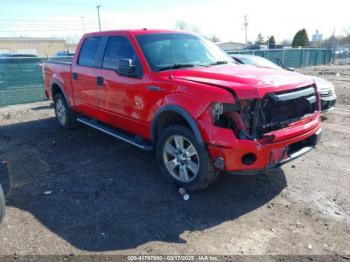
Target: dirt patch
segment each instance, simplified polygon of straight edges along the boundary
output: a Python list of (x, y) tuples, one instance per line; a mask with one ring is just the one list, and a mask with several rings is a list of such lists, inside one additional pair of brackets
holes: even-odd
[(8, 210), (4, 223), (0, 228), (0, 255), (21, 254), (84, 254), (88, 253), (119, 254), (328, 254), (350, 254), (350, 93), (350, 66), (325, 66), (305, 69), (301, 72), (324, 77), (334, 83), (338, 97), (337, 109), (329, 113), (323, 123), (324, 133), (319, 147), (307, 155), (266, 175), (246, 176), (221, 175), (216, 183), (205, 191), (193, 194), (190, 200), (185, 202), (179, 196), (176, 190), (163, 179), (152, 154), (143, 152), (91, 129), (82, 127), (74, 131), (62, 131), (53, 117), (53, 110), (48, 102), (0, 108), (0, 158), (8, 161), (13, 187), (8, 199)]

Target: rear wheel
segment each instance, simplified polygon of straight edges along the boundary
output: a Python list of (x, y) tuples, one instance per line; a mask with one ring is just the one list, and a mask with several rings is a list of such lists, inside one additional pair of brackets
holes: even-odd
[(161, 134), (157, 143), (157, 159), (161, 169), (166, 179), (176, 186), (185, 188), (190, 191), (197, 191), (205, 188), (215, 181), (219, 173), (219, 172), (214, 166), (204, 145), (201, 145), (190, 130), (187, 127), (176, 125), (166, 128)]
[(4, 193), (2, 188), (0, 184), (0, 223), (2, 222), (5, 214), (5, 211), (6, 205)]
[(64, 97), (61, 93), (59, 93), (55, 95), (54, 100), (54, 104), (56, 117), (60, 126), (64, 129), (71, 129), (75, 127), (76, 125), (76, 118), (74, 113), (69, 107)]

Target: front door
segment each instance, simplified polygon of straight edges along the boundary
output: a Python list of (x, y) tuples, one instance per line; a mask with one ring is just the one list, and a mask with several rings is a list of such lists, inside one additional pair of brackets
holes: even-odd
[[(108, 41), (106, 47), (102, 64), (102, 68), (97, 70), (98, 74), (99, 82), (97, 85), (97, 91), (98, 103), (100, 110), (99, 120), (110, 124), (136, 134), (142, 135), (148, 127), (147, 126), (145, 120), (139, 112), (144, 109), (144, 103), (143, 98), (137, 95), (137, 90), (141, 90), (145, 88), (145, 81), (142, 77), (142, 70), (137, 55), (132, 46), (128, 38), (123, 36), (111, 36)], [(135, 67), (135, 74), (129, 75), (122, 74), (119, 69), (119, 64), (121, 60), (131, 60), (131, 64)]]

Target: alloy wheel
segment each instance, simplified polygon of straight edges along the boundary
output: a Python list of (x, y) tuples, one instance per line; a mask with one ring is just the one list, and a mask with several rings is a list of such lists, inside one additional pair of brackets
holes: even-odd
[(193, 181), (197, 177), (199, 170), (200, 165), (199, 160), (199, 156), (197, 151), (193, 144), (187, 139), (183, 136), (179, 135), (173, 135), (168, 138), (165, 143), (163, 149), (163, 159), (166, 167), (170, 174), (177, 180), (181, 182), (187, 183)]
[(64, 104), (62, 100), (61, 99), (57, 99), (56, 104), (56, 114), (59, 121), (62, 126), (64, 126), (66, 123), (67, 118), (66, 115), (66, 109)]

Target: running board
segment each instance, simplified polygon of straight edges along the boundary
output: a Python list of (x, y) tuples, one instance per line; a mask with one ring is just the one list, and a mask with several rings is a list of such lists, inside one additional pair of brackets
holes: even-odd
[(107, 126), (94, 120), (91, 120), (87, 118), (80, 117), (76, 119), (78, 120), (77, 121), (83, 124), (96, 129), (100, 131), (113, 137), (135, 146), (143, 150), (147, 151), (151, 151), (153, 150), (153, 146), (149, 143), (140, 140), (130, 135), (128, 135), (124, 133), (113, 128)]

